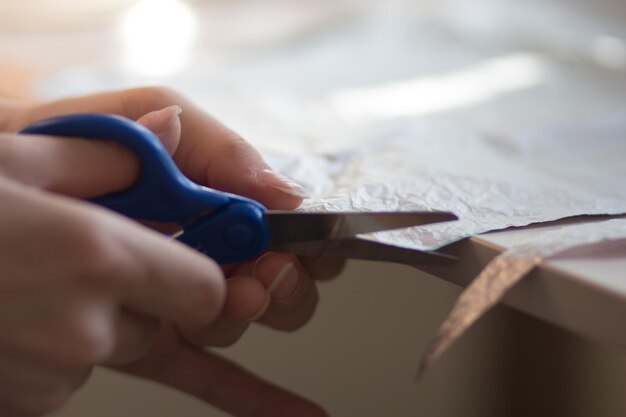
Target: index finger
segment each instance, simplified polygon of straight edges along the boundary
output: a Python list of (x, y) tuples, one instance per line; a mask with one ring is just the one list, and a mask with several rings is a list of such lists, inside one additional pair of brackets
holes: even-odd
[(47, 217), (59, 216), (59, 223), (65, 224), (60, 235), (66, 236), (67, 243), (86, 277), (92, 276), (92, 281), (86, 281), (88, 285), (101, 286), (112, 291), (132, 310), (157, 318), (171, 321), (184, 328), (199, 328), (211, 324), (221, 310), (225, 296), (225, 281), (220, 268), (213, 260), (177, 241), (171, 240), (160, 234), (144, 227), (131, 220), (94, 205), (53, 194), (43, 193), (29, 193), (31, 198), (44, 199)]
[[(28, 278), (22, 284), (40, 290), (43, 294), (52, 291), (52, 300), (65, 300), (59, 294), (69, 294), (67, 299), (85, 302), (98, 308), (123, 305), (133, 312), (142, 313), (152, 318), (171, 321), (184, 328), (201, 328), (211, 324), (221, 310), (225, 296), (225, 282), (218, 266), (207, 257), (179, 243), (170, 241), (128, 219), (91, 204), (47, 192), (42, 192), (2, 178), (1, 184), (3, 216), (11, 220), (3, 222), (3, 232), (8, 236), (3, 246), (7, 251), (4, 261), (17, 256), (15, 261), (26, 269), (18, 273), (17, 278)], [(90, 332), (106, 334), (111, 324), (108, 313), (97, 316), (104, 319), (101, 324), (87, 326)], [(92, 323), (88, 317), (76, 316), (80, 323)]]
[(176, 92), (165, 88), (145, 87), (67, 99), (36, 106), (15, 123), (18, 129), (36, 120), (55, 115), (76, 112), (102, 112), (120, 115), (136, 120), (145, 114), (173, 105), (179, 105), (183, 110), (181, 114), (182, 134), (180, 143), (174, 155), (174, 159), (185, 174), (194, 181), (200, 184), (252, 198), (273, 209), (292, 209), (298, 207), (306, 195), (306, 191), (296, 183), (273, 171), (265, 162), (256, 150), (240, 137), (211, 116)]

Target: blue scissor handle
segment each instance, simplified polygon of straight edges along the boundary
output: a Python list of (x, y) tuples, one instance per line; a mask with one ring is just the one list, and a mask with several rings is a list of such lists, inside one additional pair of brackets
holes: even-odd
[(268, 232), (263, 218), (264, 206), (252, 200), (203, 187), (194, 183), (181, 173), (158, 138), (146, 128), (126, 118), (104, 114), (74, 114), (47, 119), (22, 129), (22, 134), (36, 134), (113, 141), (128, 147), (138, 158), (141, 166), (138, 181), (126, 190), (96, 198), (90, 201), (133, 218), (163, 222), (175, 222), (183, 227), (184, 232), (178, 239), (210, 256), (220, 263), (236, 262), (252, 258), (260, 253), (267, 246)]

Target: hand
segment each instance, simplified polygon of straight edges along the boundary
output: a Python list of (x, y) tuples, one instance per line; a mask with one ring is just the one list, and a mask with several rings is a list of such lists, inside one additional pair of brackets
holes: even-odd
[[(157, 133), (171, 153), (180, 169), (190, 178), (199, 184), (253, 198), (271, 209), (292, 209), (299, 206), (305, 193), (300, 186), (270, 169), (257, 152), (244, 140), (176, 92), (163, 88), (147, 87), (74, 98), (42, 104), (22, 104), (13, 111), (7, 129), (15, 132), (35, 121), (57, 115), (80, 112), (102, 112), (120, 115), (135, 120), (142, 118), (142, 122)], [(224, 312), (216, 326), (199, 334), (187, 335), (198, 343), (225, 346), (237, 340), (251, 321), (255, 320), (279, 330), (295, 330), (307, 322), (313, 314), (317, 300), (317, 293), (313, 279), (327, 279), (337, 275), (343, 267), (343, 263), (335, 260), (302, 258), (281, 254), (266, 254), (258, 260), (226, 269), (229, 290)], [(116, 183), (115, 187), (125, 188), (135, 180), (133, 176), (117, 173), (119, 179), (126, 178), (127, 184)], [(74, 187), (79, 188), (88, 182), (76, 177)], [(92, 186), (90, 196), (102, 194), (102, 190)], [(167, 120), (178, 108), (183, 110), (178, 117)], [(106, 175), (115, 175), (112, 169)], [(119, 169), (119, 163), (111, 165)], [(279, 276), (282, 282), (274, 281)], [(95, 162), (86, 162), (91, 166)]]
[[(129, 220), (85, 203), (42, 192), (13, 181), (5, 173), (0, 179), (0, 263), (2, 270), (0, 281), (0, 416), (37, 416), (58, 408), (87, 377), (95, 364), (126, 363), (144, 356), (154, 342), (161, 321), (168, 321), (181, 328), (205, 328), (216, 318), (223, 304), (225, 288), (222, 272), (213, 261), (176, 242), (165, 240), (159, 235)], [(0, 136), (0, 148), (4, 149), (4, 141), (13, 139)]]
[[(300, 203), (300, 189), (272, 174), (256, 152), (234, 134), (178, 95), (167, 90), (155, 89), (138, 89), (68, 100), (41, 105), (24, 105), (15, 111), (8, 128), (15, 131), (36, 120), (54, 115), (82, 111), (110, 112), (132, 117), (165, 105), (178, 104), (184, 109), (181, 119), (171, 117), (176, 108), (166, 108), (143, 119), (143, 124), (157, 123), (152, 128), (158, 133), (184, 172), (197, 182), (217, 188), (235, 192), (255, 198), (271, 208), (293, 208)], [(288, 255), (268, 254), (258, 261), (237, 266), (226, 271), (227, 275), (235, 277), (228, 280), (227, 298), (223, 312), (215, 325), (201, 329), (186, 329), (181, 331), (186, 340), (201, 344), (224, 345), (234, 342), (254, 318), (277, 329), (292, 330), (304, 324), (312, 314), (317, 297), (311, 275), (322, 278), (337, 274), (341, 264), (319, 262), (315, 260), (301, 261)], [(123, 165), (120, 158), (123, 150), (116, 148), (115, 162), (103, 163), (102, 146), (109, 146), (109, 151), (115, 149), (107, 144), (98, 144), (98, 151), (78, 158), (67, 150), (67, 143), (76, 143), (83, 147), (96, 146), (92, 141), (57, 141), (68, 153), (63, 154), (66, 161), (86, 161), (92, 172), (108, 172), (106, 190), (98, 182), (98, 173), (86, 178), (73, 177), (74, 169), (68, 169), (66, 176), (51, 168), (43, 181), (29, 181), (33, 185), (76, 196), (92, 196), (124, 188), (132, 183), (137, 168), (128, 154)], [(239, 409), (245, 404), (256, 404), (252, 399), (261, 399), (273, 407), (270, 411), (276, 413), (276, 408), (282, 408), (287, 415), (292, 409), (285, 398), (294, 398), (259, 381), (242, 371), (236, 371), (227, 366), (235, 374), (250, 382), (231, 392), (232, 406), (221, 404), (224, 409), (244, 415)], [(199, 381), (207, 381), (206, 377), (180, 381), (174, 368), (169, 374), (164, 371), (159, 377), (148, 375), (150, 358), (161, 355), (163, 351), (158, 346), (143, 360), (123, 368), (170, 384), (191, 393), (204, 392), (206, 400), (211, 401), (211, 393), (220, 393), (212, 399), (227, 398), (223, 393), (228, 387), (213, 387)], [(201, 353), (176, 336), (174, 346), (195, 353), (195, 360), (204, 360), (206, 365), (224, 363), (221, 359)], [(259, 397), (258, 390), (281, 393)], [(276, 277), (282, 277), (281, 285), (270, 285)], [(303, 401), (290, 401), (302, 408)], [(216, 158), (211, 155), (228, 155), (228, 158)], [(116, 166), (116, 172), (110, 172), (109, 166)], [(173, 335), (177, 333), (164, 330), (165, 334)], [(183, 135), (179, 142), (181, 123)], [(95, 170), (98, 165), (105, 171)], [(162, 123), (165, 118), (172, 123)], [(174, 342), (167, 339), (169, 347)], [(204, 369), (194, 365), (192, 369)]]

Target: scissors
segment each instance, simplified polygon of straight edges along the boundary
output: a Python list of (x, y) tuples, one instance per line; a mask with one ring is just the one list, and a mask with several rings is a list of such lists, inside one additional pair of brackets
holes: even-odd
[(182, 229), (174, 238), (209, 256), (222, 265), (253, 259), (265, 251), (287, 252), (301, 255), (365, 259), (406, 263), (435, 262), (450, 260), (450, 255), (406, 249), (358, 238), (358, 234), (368, 233), (456, 220), (456, 215), (448, 212), (345, 212), (335, 213), (321, 212), (279, 211), (269, 210), (254, 200), (204, 187), (193, 182), (182, 174), (158, 138), (146, 128), (126, 118), (105, 114), (86, 113), (68, 115), (44, 120), (31, 125), (21, 131), (22, 134), (37, 134), (111, 141), (128, 147), (138, 158), (141, 166), (138, 180), (128, 189), (96, 198), (90, 201), (132, 218), (158, 222), (177, 223)]

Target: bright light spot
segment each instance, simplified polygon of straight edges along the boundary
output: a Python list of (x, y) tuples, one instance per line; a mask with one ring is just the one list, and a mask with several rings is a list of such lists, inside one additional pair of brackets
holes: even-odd
[(503, 93), (529, 88), (539, 83), (543, 78), (545, 70), (540, 60), (529, 54), (519, 53), (496, 58), (462, 70), (429, 77), (425, 77), (368, 88), (344, 90), (335, 93), (330, 96), (331, 105), (342, 115), (350, 119), (379, 118), (387, 118), (434, 113), (483, 102)]
[(124, 15), (121, 27), (122, 38), (125, 49), (125, 64), (133, 71), (141, 75), (158, 77), (171, 75), (182, 68), (186, 60), (195, 34), (196, 22), (194, 15), (187, 5), (182, 0), (141, 0)]
[(626, 68), (626, 47), (623, 40), (610, 36), (599, 36), (592, 42), (591, 53), (594, 60), (601, 65), (614, 69), (619, 69)]

